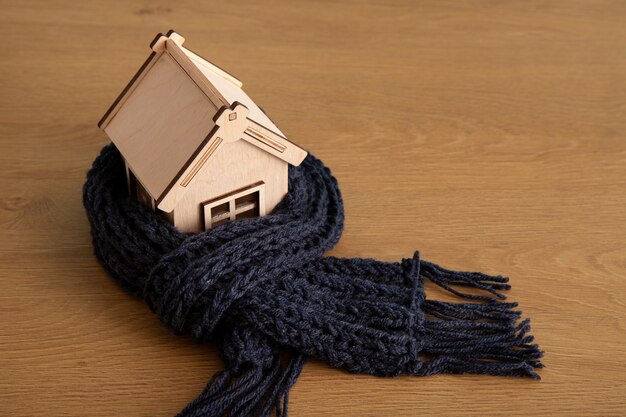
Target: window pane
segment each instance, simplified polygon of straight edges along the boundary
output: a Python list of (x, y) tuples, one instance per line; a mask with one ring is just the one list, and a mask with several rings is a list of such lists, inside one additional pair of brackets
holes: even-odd
[(211, 217), (215, 217), (226, 213), (229, 212), (229, 202), (224, 202), (226, 203), (220, 204), (211, 208)]
[(245, 211), (248, 207), (252, 208), (258, 206), (259, 198), (259, 191), (254, 192), (240, 197), (235, 200), (236, 211)]
[(258, 190), (248, 194), (240, 197), (235, 200), (236, 219), (242, 218), (255, 217), (259, 216), (259, 192)]
[(229, 219), (231, 218), (225, 218), (225, 219), (215, 222), (211, 224), (211, 227), (215, 227), (219, 225), (223, 224), (231, 220)]
[(249, 210), (242, 212), (236, 214), (236, 219), (249, 218), (258, 217), (258, 214), (256, 213), (256, 209), (253, 209)]

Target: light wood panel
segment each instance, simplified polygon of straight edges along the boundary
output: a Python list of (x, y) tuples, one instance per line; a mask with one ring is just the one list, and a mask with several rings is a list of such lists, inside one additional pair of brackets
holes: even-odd
[[(288, 191), (287, 172), (288, 167), (287, 163), (254, 146), (242, 140), (236, 140), (229, 143), (223, 143), (201, 169), (201, 173), (194, 178), (178, 201), (174, 209), (174, 224), (182, 231), (195, 231), (204, 230), (204, 221), (197, 211), (202, 210), (202, 203), (225, 195), (237, 190), (253, 185), (260, 181), (265, 183), (263, 203), (264, 207), (263, 212), (270, 212), (281, 201)], [(242, 166), (241, 161), (247, 161)], [(226, 171), (232, 174), (226, 175)]]
[(168, 53), (163, 52), (127, 100), (106, 127), (105, 132), (122, 152), (130, 168), (143, 184), (153, 198), (158, 199), (167, 189), (171, 182), (215, 126), (213, 119), (217, 109), (180, 67)]
[(107, 140), (95, 124), (134, 72), (151, 36), (172, 27), (188, 37), (190, 46), (246, 82), (246, 91), (271, 114), (289, 138), (325, 161), (339, 179), (346, 205), (346, 232), (333, 254), (397, 260), (419, 247), (423, 257), (449, 267), (509, 274), (514, 288), (510, 295), (533, 320), (533, 331), (546, 353), (543, 381), (471, 376), (383, 379), (345, 374), (314, 361), (308, 364), (291, 394), (291, 416), (347, 416), (624, 415), (626, 378), (626, 209), (626, 5), (619, 1), (587, 2), (412, 2), (247, 2), (42, 1), (1, 2), (0, 23), (4, 32), (0, 85), (0, 414), (8, 416), (172, 416), (198, 393), (220, 364), (215, 349), (169, 334), (143, 304), (115, 286), (93, 258), (88, 229), (81, 203), (81, 189), (87, 167)]

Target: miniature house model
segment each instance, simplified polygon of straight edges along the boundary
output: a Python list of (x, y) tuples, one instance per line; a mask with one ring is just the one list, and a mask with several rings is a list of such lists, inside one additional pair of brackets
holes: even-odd
[(241, 217), (261, 216), (269, 213), (288, 192), (288, 164), (298, 166), (306, 156), (306, 151), (291, 143), (278, 128), (241, 88), (243, 84), (234, 77), (182, 46), (184, 38), (171, 30), (167, 35), (158, 35), (151, 44), (152, 52), (138, 72), (104, 116), (99, 124), (122, 154), (126, 165), (129, 193), (164, 216), (180, 230), (186, 232), (198, 232)]

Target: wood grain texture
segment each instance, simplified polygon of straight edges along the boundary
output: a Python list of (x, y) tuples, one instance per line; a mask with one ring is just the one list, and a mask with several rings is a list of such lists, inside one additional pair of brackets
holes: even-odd
[(246, 91), (263, 106), (288, 137), (330, 165), (341, 184), (347, 212), (346, 231), (334, 254), (396, 260), (419, 248), (425, 258), (453, 268), (508, 274), (512, 279), (511, 296), (533, 320), (534, 333), (546, 352), (543, 381), (471, 376), (384, 379), (351, 375), (311, 361), (292, 391), (291, 416), (345, 416), (626, 415), (626, 49), (626, 3), (620, 1), (516, 2), (469, 1), (255, 2), (0, 0), (1, 50), (0, 93), (0, 414), (7, 416), (171, 416), (198, 394), (212, 373), (221, 366), (215, 349), (169, 334), (143, 304), (116, 287), (94, 259), (80, 194), (86, 171), (106, 139), (95, 124), (146, 56), (146, 39), (172, 27), (188, 38), (187, 46), (246, 81)]

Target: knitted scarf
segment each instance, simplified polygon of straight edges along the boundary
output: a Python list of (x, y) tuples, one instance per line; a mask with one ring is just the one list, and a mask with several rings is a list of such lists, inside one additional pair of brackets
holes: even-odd
[[(502, 291), (510, 288), (505, 277), (452, 271), (420, 259), (419, 253), (395, 263), (367, 259), (324, 256), (338, 241), (343, 230), (344, 208), (336, 180), (322, 162), (309, 154), (300, 167), (289, 169), (289, 194), (269, 216), (232, 221), (198, 234), (184, 234), (138, 202), (128, 197), (123, 161), (116, 147), (108, 144), (94, 162), (84, 187), (84, 201), (97, 258), (120, 286), (143, 299), (162, 322), (178, 334), (186, 333), (201, 341), (215, 341), (226, 367), (214, 374), (201, 394), (180, 412), (179, 416), (252, 416), (287, 415), (288, 392), (301, 371), (308, 355), (349, 372), (382, 376), (411, 375), (421, 376), (443, 373), (539, 377), (533, 369), (541, 367), (542, 351), (533, 343), (528, 319), (522, 320), (516, 303), (504, 302)], [(438, 301), (427, 298), (423, 287), (426, 280), (459, 298), (459, 302)]]

